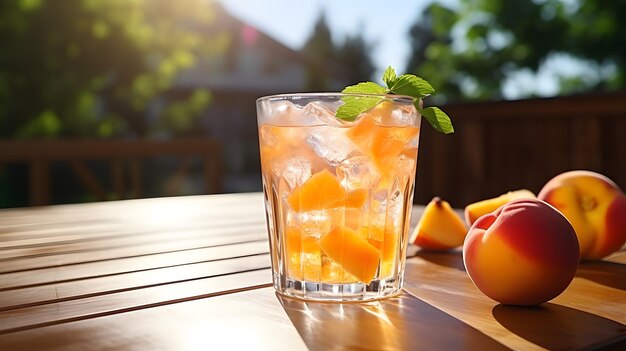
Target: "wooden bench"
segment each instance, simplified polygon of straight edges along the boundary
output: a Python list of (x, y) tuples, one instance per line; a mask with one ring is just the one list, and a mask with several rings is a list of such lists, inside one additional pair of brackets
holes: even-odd
[[(47, 140), (25, 141), (0, 141), (0, 168), (9, 163), (24, 163), (28, 165), (29, 181), (29, 199), (31, 207), (49, 204), (51, 195), (50, 166), (53, 162), (67, 163), (82, 185), (99, 201), (110, 199), (113, 193), (113, 199), (141, 198), (143, 186), (141, 160), (166, 156), (180, 156), (180, 162), (165, 184), (164, 189), (165, 195), (174, 195), (184, 181), (194, 158), (200, 156), (203, 166), (204, 190), (207, 194), (220, 192), (221, 177), (220, 146), (217, 141), (208, 139), (180, 139), (167, 141), (145, 140)], [(101, 160), (109, 163), (112, 189), (108, 189), (93, 173), (86, 161)]]

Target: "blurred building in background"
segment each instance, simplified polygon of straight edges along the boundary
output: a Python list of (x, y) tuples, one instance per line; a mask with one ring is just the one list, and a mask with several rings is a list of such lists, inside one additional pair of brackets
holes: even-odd
[[(328, 58), (320, 59), (289, 48), (255, 28), (234, 17), (218, 5), (216, 22), (211, 26), (230, 32), (229, 41), (222, 53), (200, 57), (196, 64), (178, 75), (166, 97), (173, 101), (198, 89), (208, 89), (212, 96), (211, 104), (199, 115), (200, 127), (205, 135), (220, 141), (222, 148), (222, 160), (224, 175), (221, 189), (225, 192), (260, 191), (261, 185), (255, 100), (262, 96), (283, 93), (305, 92), (320, 88), (326, 91), (339, 91), (351, 83), (348, 75), (349, 69), (340, 63)], [(323, 77), (325, 84), (320, 87), (311, 87), (309, 78), (311, 72), (318, 77)], [(201, 33), (208, 28), (197, 28)]]

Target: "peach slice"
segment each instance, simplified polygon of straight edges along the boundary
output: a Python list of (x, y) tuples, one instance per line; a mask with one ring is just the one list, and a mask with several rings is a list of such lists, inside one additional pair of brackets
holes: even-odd
[(434, 197), (426, 207), (423, 214), (409, 239), (412, 243), (425, 249), (436, 250), (448, 250), (456, 247), (462, 245), (467, 233), (467, 229), (463, 221), (451, 207), (448, 202), (442, 200), (438, 197)]
[(387, 228), (371, 225), (373, 226), (363, 226), (358, 229), (358, 233), (364, 238), (366, 238), (369, 243), (380, 251), (381, 263), (380, 276), (385, 277), (391, 275), (395, 266), (395, 264), (398, 248), (398, 241), (400, 237), (400, 233), (393, 227), (389, 225)]
[(493, 212), (501, 206), (509, 202), (517, 199), (536, 198), (535, 194), (525, 188), (520, 190), (512, 191), (495, 198), (488, 199), (473, 203), (465, 207), (465, 221), (471, 226), (477, 219), (483, 215)]
[(368, 193), (366, 189), (358, 189), (348, 192), (342, 187), (338, 179), (329, 171), (325, 169), (313, 175), (305, 182), (301, 186), (297, 188), (287, 197), (287, 201), (295, 212), (305, 212), (315, 210), (329, 209), (342, 206), (349, 207), (361, 207), (365, 203)]
[(343, 226), (356, 230), (360, 225), (363, 215), (362, 211), (358, 209), (354, 208), (335, 208), (328, 211), (331, 222), (332, 227)]
[(356, 231), (346, 227), (336, 227), (320, 239), (320, 246), (323, 252), (334, 261), (340, 265), (349, 273), (353, 275), (361, 282), (368, 283), (372, 281), (377, 271), (380, 259), (380, 252), (359, 235)]
[(314, 237), (302, 235), (301, 231), (297, 228), (293, 227), (287, 227), (285, 235), (286, 239), (286, 256), (288, 260), (288, 269), (291, 277), (300, 280), (319, 281), (321, 277), (321, 252), (318, 240)]

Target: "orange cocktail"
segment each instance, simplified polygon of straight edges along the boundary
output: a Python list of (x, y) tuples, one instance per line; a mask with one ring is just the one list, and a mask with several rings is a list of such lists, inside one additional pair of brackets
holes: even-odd
[(369, 300), (397, 293), (402, 285), (410, 213), (413, 195), (419, 136), (420, 117), (409, 97), (387, 95), (374, 107), (362, 113), (353, 121), (344, 121), (335, 117), (335, 111), (346, 95), (338, 94), (300, 94), (264, 97), (257, 101), (261, 160), (274, 283), (276, 290), (285, 295), (314, 300)]

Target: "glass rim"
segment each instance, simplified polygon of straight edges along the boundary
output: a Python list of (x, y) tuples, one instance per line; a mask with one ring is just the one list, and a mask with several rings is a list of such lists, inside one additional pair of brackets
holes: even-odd
[(331, 98), (329, 97), (339, 98), (348, 96), (357, 97), (382, 97), (394, 101), (405, 101), (413, 104), (413, 98), (407, 95), (387, 94), (376, 94), (354, 93), (328, 92), (308, 92), (306, 93), (288, 93), (268, 95), (260, 97), (256, 99), (257, 103), (264, 101), (290, 100), (299, 99), (297, 98), (309, 99), (317, 97), (322, 98)]

